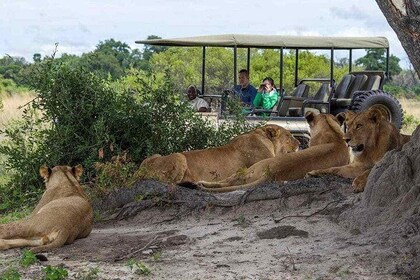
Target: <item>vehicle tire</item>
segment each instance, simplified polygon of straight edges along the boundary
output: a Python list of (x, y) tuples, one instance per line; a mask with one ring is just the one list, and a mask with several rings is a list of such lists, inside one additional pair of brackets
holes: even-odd
[(382, 111), (389, 121), (393, 123), (399, 130), (402, 127), (403, 113), (401, 105), (397, 99), (388, 93), (381, 90), (371, 90), (373, 91), (362, 92), (356, 95), (353, 101), (351, 109), (356, 112), (364, 111), (372, 107), (378, 108)]

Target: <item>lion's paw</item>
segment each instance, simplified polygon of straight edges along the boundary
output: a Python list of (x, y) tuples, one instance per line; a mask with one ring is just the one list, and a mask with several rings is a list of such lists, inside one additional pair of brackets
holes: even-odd
[(363, 179), (359, 177), (358, 177), (354, 179), (352, 183), (353, 191), (356, 193), (363, 192), (366, 184), (366, 180)]
[(304, 178), (320, 177), (321, 175), (322, 174), (316, 171), (311, 171), (307, 173), (306, 174)]

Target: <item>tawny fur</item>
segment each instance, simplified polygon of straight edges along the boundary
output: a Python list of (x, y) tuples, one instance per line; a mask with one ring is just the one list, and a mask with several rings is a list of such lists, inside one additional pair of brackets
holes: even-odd
[[(308, 173), (308, 176), (319, 176), (325, 174), (334, 174), (346, 178), (354, 178), (352, 185), (355, 192), (359, 192), (363, 191), (367, 181), (368, 176), (373, 166), (382, 159), (385, 153), (393, 149), (400, 149), (404, 143), (409, 142), (410, 136), (406, 135), (401, 135), (394, 125), (384, 118), (380, 110), (373, 108), (366, 111), (355, 113), (350, 111), (342, 113), (338, 117), (344, 121), (347, 128), (344, 138), (353, 152), (354, 159), (350, 164), (340, 167), (331, 167), (333, 168), (315, 170)], [(360, 150), (362, 146), (364, 150)]]
[(144, 160), (141, 165), (139, 171), (140, 177), (146, 179), (156, 179), (165, 182), (178, 184), (188, 182), (194, 182), (199, 180), (216, 181), (227, 178), (230, 175), (259, 161), (267, 158), (271, 158), (277, 155), (296, 151), (299, 146), (299, 141), (295, 139), (289, 131), (277, 125), (267, 125), (244, 134), (238, 136), (234, 138), (226, 145), (219, 147), (173, 154), (166, 156), (154, 155)]
[(337, 120), (334, 116), (325, 114), (317, 115), (310, 113), (305, 116), (310, 126), (311, 134), (311, 138), (309, 148), (294, 153), (279, 155), (273, 158), (262, 160), (253, 165), (244, 172), (235, 174), (224, 180), (217, 182), (210, 182), (202, 181), (197, 183), (200, 188), (207, 191), (216, 192), (225, 192), (249, 188), (265, 181), (273, 180), (280, 181), (286, 181), (299, 179), (304, 177), (306, 173), (314, 169), (345, 165), (349, 163), (349, 155), (347, 147), (343, 139), (343, 133)]
[(51, 249), (60, 247), (64, 245), (73, 243), (75, 239), (87, 237), (90, 233), (92, 229), (93, 219), (93, 213), (92, 208), (84, 192), (79, 183), (79, 178), (83, 171), (81, 164), (75, 167), (63, 166), (57, 166), (52, 169), (44, 166), (40, 168), (40, 174), (45, 179), (46, 189), (40, 201), (30, 216), (22, 220), (8, 224), (0, 225), (0, 250), (5, 250), (11, 248), (31, 246), (33, 252), (47, 251)]

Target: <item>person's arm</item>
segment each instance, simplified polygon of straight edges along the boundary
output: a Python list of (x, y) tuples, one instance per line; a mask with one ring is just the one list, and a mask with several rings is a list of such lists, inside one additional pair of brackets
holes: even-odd
[(260, 107), (262, 104), (262, 93), (258, 92), (257, 93), (254, 99), (253, 103), (254, 107)]
[(207, 112), (208, 110), (209, 105), (208, 104), (204, 99), (200, 98), (199, 101), (197, 108), (198, 106), (198, 112)]

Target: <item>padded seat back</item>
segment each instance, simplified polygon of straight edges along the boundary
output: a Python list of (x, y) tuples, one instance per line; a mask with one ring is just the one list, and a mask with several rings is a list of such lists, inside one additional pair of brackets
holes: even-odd
[(354, 79), (350, 85), (348, 89), (344, 98), (349, 99), (351, 99), (353, 95), (354, 92), (360, 90), (367, 80), (368, 79), (367, 75), (362, 74), (358, 74)]
[(309, 86), (307, 84), (301, 83), (302, 84), (298, 84), (296, 88), (294, 90), (292, 94), (292, 96), (297, 97), (308, 97), (309, 91)]
[(346, 94), (349, 87), (355, 78), (355, 76), (351, 74), (348, 74), (344, 76), (343, 77), (337, 86), (335, 90), (334, 98), (346, 98)]
[(380, 86), (381, 78), (379, 75), (369, 75), (366, 82), (364, 84), (361, 89), (362, 90), (368, 90), (366, 91), (373, 90), (378, 90)]
[(329, 94), (330, 90), (329, 83), (327, 82), (324, 83), (323, 82), (313, 98), (313, 100), (320, 100), (326, 102), (328, 101)]

